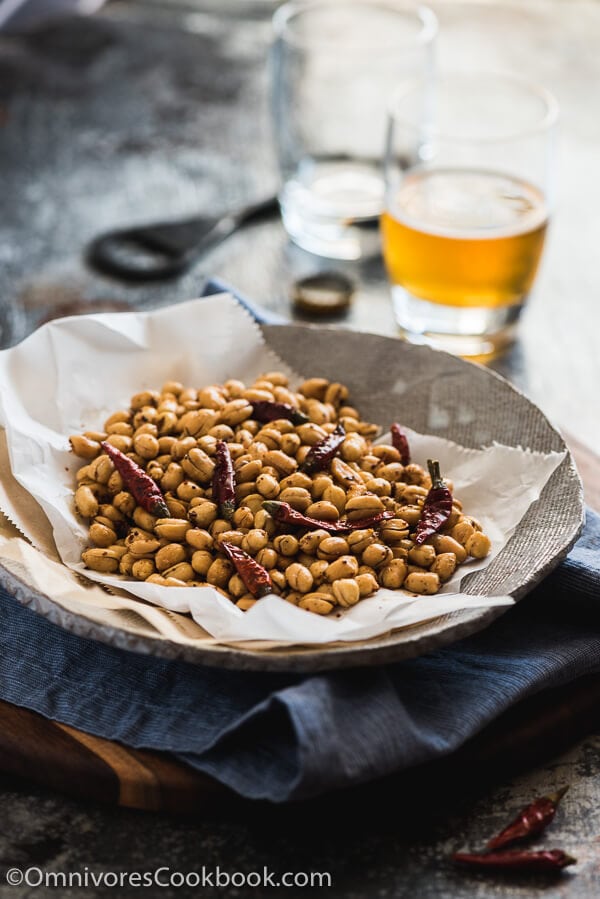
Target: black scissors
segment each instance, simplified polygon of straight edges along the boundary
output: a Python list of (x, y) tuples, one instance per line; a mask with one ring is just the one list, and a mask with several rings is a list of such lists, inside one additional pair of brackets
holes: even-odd
[(127, 281), (136, 282), (163, 280), (175, 277), (185, 271), (204, 252), (224, 240), (244, 225), (271, 217), (278, 209), (278, 197), (272, 196), (260, 202), (214, 217), (200, 216), (178, 221), (156, 223), (111, 231), (97, 237), (89, 245), (86, 252), (86, 260), (92, 267), (101, 272)]

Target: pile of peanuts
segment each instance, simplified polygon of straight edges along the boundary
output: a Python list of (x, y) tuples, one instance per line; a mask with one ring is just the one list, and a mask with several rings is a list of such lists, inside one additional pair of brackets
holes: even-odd
[[(269, 571), (274, 592), (300, 608), (323, 615), (349, 607), (383, 587), (433, 595), (467, 557), (484, 558), (491, 547), (477, 520), (463, 513), (460, 501), (454, 498), (451, 517), (443, 530), (418, 547), (411, 538), (431, 483), (428, 473), (416, 464), (401, 465), (399, 451), (389, 444), (373, 444), (381, 428), (364, 420), (349, 403), (347, 386), (312, 377), (293, 392), (284, 373), (269, 371), (248, 387), (238, 379), (196, 390), (170, 380), (158, 391), (147, 390), (133, 396), (129, 407), (109, 416), (102, 431), (90, 431), (70, 437), (72, 450), (86, 462), (78, 471), (74, 506), (89, 522), (90, 547), (81, 554), (87, 568), (167, 586), (214, 586), (245, 611), (256, 602), (232, 564), (219, 549), (223, 540), (240, 547)], [(137, 504), (100, 444), (105, 440), (135, 461), (161, 487), (171, 518), (156, 518)], [(277, 523), (263, 507), (263, 500), (281, 500), (311, 518), (334, 522), (341, 516), (356, 521), (390, 509), (395, 515), (374, 528), (355, 530), (344, 536)], [(218, 440), (226, 441), (235, 467), (236, 509), (231, 522), (221, 518), (212, 496), (215, 448)], [(337, 455), (324, 470), (310, 475), (299, 470), (310, 448), (331, 433), (339, 422), (347, 433)], [(287, 418), (262, 424), (252, 418), (253, 401), (284, 402), (303, 412), (310, 422), (294, 426)]]

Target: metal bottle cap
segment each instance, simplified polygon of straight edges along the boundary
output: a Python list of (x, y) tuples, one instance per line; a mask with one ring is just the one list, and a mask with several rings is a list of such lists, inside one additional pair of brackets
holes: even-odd
[(292, 293), (294, 304), (301, 310), (314, 314), (326, 314), (339, 311), (347, 307), (355, 289), (355, 284), (350, 278), (343, 274), (336, 272), (324, 272), (299, 279), (293, 284)]

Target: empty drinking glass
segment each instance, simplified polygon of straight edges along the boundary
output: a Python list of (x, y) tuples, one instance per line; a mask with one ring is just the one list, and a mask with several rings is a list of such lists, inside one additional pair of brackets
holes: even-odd
[(437, 21), (431, 10), (417, 3), (377, 0), (307, 0), (285, 4), (277, 10), (273, 19), (275, 35), (272, 57), (272, 95), (275, 136), (282, 178), (280, 201), (284, 226), (294, 242), (313, 253), (337, 259), (357, 259), (379, 251), (377, 223), (383, 208), (384, 191), (381, 164), (385, 135), (387, 103), (395, 87), (406, 77), (430, 78)]

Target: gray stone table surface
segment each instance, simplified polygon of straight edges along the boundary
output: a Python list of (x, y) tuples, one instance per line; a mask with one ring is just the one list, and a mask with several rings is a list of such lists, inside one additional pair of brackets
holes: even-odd
[[(29, 36), (0, 36), (0, 344), (9, 345), (61, 310), (100, 308), (104, 303), (147, 308), (195, 296), (208, 275), (220, 276), (272, 310), (290, 315), (289, 285), (296, 276), (314, 272), (326, 264), (289, 245), (278, 221), (257, 225), (233, 237), (173, 284), (126, 287), (90, 272), (82, 262), (82, 249), (90, 238), (109, 227), (224, 208), (272, 193), (277, 183), (269, 125), (265, 60), (274, 3), (260, 0), (114, 0), (91, 20), (60, 20)], [(395, 795), (392, 807), (351, 807), (340, 817), (303, 812), (254, 810), (184, 821), (81, 805), (21, 784), (3, 782), (0, 852), (3, 865), (38, 865), (56, 870), (145, 870), (161, 862), (183, 872), (205, 865), (247, 871), (265, 864), (280, 871), (330, 870), (334, 886), (329, 890), (207, 890), (203, 895), (329, 895), (352, 897), (551, 897), (599, 895), (600, 800), (598, 738), (591, 736), (565, 755), (531, 772), (441, 806), (425, 793), (423, 814)], [(525, 0), (511, 3), (434, 3), (442, 24), (441, 55), (444, 62), (515, 70), (553, 89), (562, 106), (557, 205), (542, 269), (524, 319), (518, 346), (494, 366), (523, 388), (552, 419), (590, 447), (600, 444), (597, 392), (600, 382), (599, 163), (600, 4), (591, 0)], [(551, 884), (486, 880), (453, 872), (443, 860), (448, 851), (493, 828), (530, 796), (566, 781), (573, 783), (552, 838), (581, 857), (578, 873)], [(339, 325), (393, 335), (395, 331), (382, 266), (376, 262), (350, 269), (360, 282), (353, 307)], [(94, 895), (95, 889), (61, 891), (0, 885), (1, 896)], [(185, 890), (157, 889), (147, 895), (181, 895)], [(140, 893), (133, 888), (113, 891), (121, 897)]]

